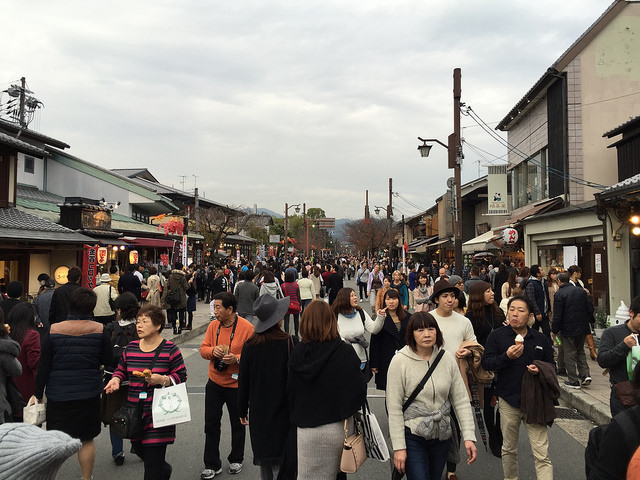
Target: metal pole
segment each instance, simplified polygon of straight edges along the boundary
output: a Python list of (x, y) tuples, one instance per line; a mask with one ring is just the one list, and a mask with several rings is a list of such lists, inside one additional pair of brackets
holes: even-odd
[(288, 251), (287, 247), (288, 229), (288, 203), (285, 203), (285, 234), (283, 243), (284, 249), (284, 258), (286, 262), (286, 260)]
[(392, 178), (389, 178), (389, 202), (386, 210), (387, 214), (388, 223), (389, 245), (389, 265), (392, 269), (392, 271), (395, 270), (392, 265), (393, 260), (392, 253), (392, 243), (393, 239), (392, 234), (392, 221), (393, 223), (392, 215), (393, 217), (392, 208)]
[(461, 165), (462, 157), (461, 138), (460, 115), (461, 81), (461, 68), (455, 68), (453, 73), (454, 83), (453, 91), (454, 123), (454, 130), (456, 162), (454, 169), (455, 197), (455, 202), (454, 206), (455, 210), (454, 238), (455, 258), (455, 265), (456, 267), (455, 274), (460, 275), (462, 271), (462, 211), (461, 188)]
[(306, 235), (306, 236), (305, 260), (309, 255), (309, 237), (308, 224), (308, 220), (306, 214), (306, 203), (303, 203), (303, 209), (304, 223)]
[(406, 254), (404, 244), (405, 246), (405, 217), (406, 216), (402, 215), (402, 255), (403, 273), (407, 274), (406, 273)]

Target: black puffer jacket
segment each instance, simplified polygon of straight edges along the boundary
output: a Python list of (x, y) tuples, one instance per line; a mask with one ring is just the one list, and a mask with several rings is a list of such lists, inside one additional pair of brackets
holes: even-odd
[(574, 337), (584, 335), (591, 333), (589, 324), (594, 320), (593, 314), (594, 310), (593, 304), (584, 290), (571, 284), (567, 283), (560, 286), (554, 297), (554, 301), (552, 331), (557, 334), (559, 331), (563, 336)]

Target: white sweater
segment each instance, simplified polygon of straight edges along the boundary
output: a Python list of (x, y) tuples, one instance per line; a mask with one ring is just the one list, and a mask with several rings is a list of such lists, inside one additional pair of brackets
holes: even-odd
[(297, 281), (299, 287), (300, 295), (300, 300), (304, 300), (315, 299), (316, 291), (312, 280), (303, 277)]
[(434, 316), (443, 335), (444, 342), (442, 347), (453, 354), (459, 349), (461, 344), (465, 341), (477, 341), (471, 322), (468, 318), (454, 311), (449, 317), (443, 317), (437, 314), (436, 310), (428, 312)]
[[(375, 321), (371, 319), (367, 312), (363, 310), (365, 318), (364, 325), (359, 313), (356, 313), (355, 317), (351, 318), (348, 318), (342, 314), (338, 314), (338, 318), (337, 320), (339, 333), (342, 339), (352, 339), (365, 334), (365, 330), (372, 334), (376, 334), (381, 331), (384, 323), (384, 317), (376, 317)], [(359, 344), (353, 343), (352, 346), (362, 362), (367, 361), (367, 355), (365, 349)]]
[[(394, 356), (390, 364), (388, 372), (386, 393), (389, 421), (389, 430), (394, 451), (406, 449), (404, 426), (408, 427), (413, 433), (422, 420), (421, 416), (405, 421), (402, 410), (402, 405), (409, 397), (423, 378), (439, 351), (438, 347), (434, 346), (430, 362), (426, 362), (412, 350), (409, 346), (405, 346)], [(449, 351), (445, 351), (444, 355), (432, 373), (424, 388), (417, 396), (412, 404), (434, 411), (442, 407), (448, 397), (460, 424), (462, 440), (476, 441), (475, 432), (475, 425), (468, 395), (455, 358)]]

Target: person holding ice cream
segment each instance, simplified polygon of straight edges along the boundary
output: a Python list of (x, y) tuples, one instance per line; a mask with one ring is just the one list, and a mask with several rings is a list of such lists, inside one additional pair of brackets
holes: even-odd
[(499, 410), (503, 437), (502, 452), (502, 466), (505, 480), (518, 479), (518, 442), (520, 423), (524, 422), (529, 438), (534, 457), (537, 480), (553, 480), (552, 466), (548, 453), (548, 445), (547, 422), (530, 423), (526, 420), (537, 421), (527, 417), (530, 411), (526, 406), (536, 402), (541, 405), (549, 399), (521, 398), (523, 382), (540, 381), (550, 384), (554, 382), (559, 394), (552, 347), (549, 337), (528, 327), (528, 322), (534, 315), (534, 307), (528, 297), (520, 295), (510, 299), (507, 309), (508, 326), (494, 329), (487, 338), (482, 366), (487, 370), (496, 372), (496, 380), (495, 393), (498, 397)]

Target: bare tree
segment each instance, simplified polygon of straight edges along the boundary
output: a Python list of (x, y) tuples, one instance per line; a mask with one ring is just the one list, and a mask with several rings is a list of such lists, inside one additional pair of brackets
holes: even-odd
[(400, 230), (398, 224), (393, 224), (390, 228), (388, 219), (362, 219), (361, 220), (351, 221), (344, 225), (345, 239), (354, 246), (356, 250), (362, 253), (369, 252), (374, 256), (376, 251), (394, 242)]
[(200, 212), (198, 229), (205, 238), (205, 243), (216, 250), (223, 239), (228, 235), (237, 233), (251, 225), (254, 214), (249, 213), (241, 208), (236, 208), (230, 207), (226, 208), (220, 207), (214, 207), (206, 209), (201, 209)]

